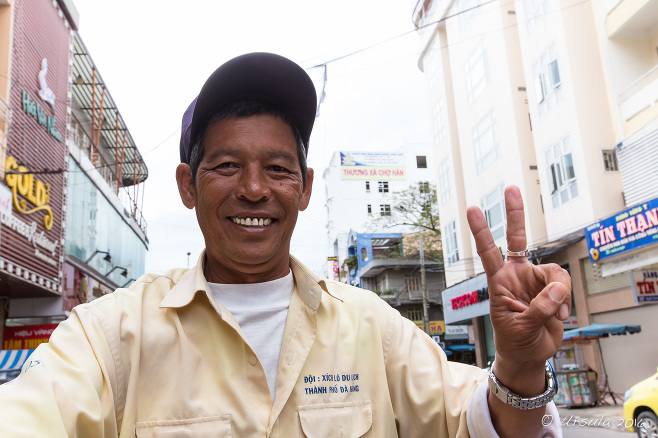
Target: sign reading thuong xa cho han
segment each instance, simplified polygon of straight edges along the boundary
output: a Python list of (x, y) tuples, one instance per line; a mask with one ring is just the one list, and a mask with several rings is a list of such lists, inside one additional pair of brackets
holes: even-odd
[(658, 242), (658, 198), (628, 209), (585, 228), (585, 235), (589, 251), (590, 260), (594, 262), (638, 248)]

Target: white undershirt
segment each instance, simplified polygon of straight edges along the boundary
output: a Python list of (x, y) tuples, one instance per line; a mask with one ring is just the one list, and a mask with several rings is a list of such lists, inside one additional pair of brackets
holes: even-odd
[(278, 362), (289, 304), (294, 290), (294, 279), (291, 271), (286, 277), (263, 283), (241, 284), (228, 284), (208, 283), (215, 300), (227, 308), (235, 317), (241, 329), (257, 356), (264, 370), (272, 398), (274, 402)]

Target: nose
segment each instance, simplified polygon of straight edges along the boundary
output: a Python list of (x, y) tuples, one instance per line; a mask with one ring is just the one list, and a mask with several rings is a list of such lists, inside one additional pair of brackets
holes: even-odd
[(249, 166), (243, 170), (243, 172), (237, 192), (238, 198), (253, 202), (258, 202), (270, 199), (271, 191), (265, 171), (255, 166)]

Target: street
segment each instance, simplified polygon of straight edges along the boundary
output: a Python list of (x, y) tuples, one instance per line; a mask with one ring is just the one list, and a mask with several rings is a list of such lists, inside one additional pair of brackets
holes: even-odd
[(563, 434), (564, 438), (588, 438), (592, 437), (603, 438), (631, 438), (637, 435), (633, 433), (624, 431), (618, 431), (600, 427), (576, 426), (563, 426)]

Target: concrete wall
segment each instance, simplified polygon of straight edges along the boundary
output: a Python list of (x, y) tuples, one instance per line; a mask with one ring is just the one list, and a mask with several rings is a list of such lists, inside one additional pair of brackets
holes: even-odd
[(658, 348), (655, 348), (656, 342), (655, 335), (658, 331), (658, 305), (650, 304), (633, 308), (593, 315), (594, 322), (602, 324), (638, 324), (642, 325), (642, 331), (637, 334), (621, 336), (612, 336), (600, 340), (606, 368), (608, 372), (611, 389), (616, 393), (623, 393), (633, 385), (655, 373), (658, 365)]

